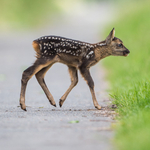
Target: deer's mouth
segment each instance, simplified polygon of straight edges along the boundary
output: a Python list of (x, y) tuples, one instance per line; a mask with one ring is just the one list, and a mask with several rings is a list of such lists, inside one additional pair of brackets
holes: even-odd
[(130, 52), (128, 49), (124, 51), (123, 52), (123, 56), (128, 56), (128, 55)]

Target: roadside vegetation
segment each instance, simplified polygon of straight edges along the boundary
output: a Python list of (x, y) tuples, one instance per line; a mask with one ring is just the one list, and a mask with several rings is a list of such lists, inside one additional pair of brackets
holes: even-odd
[(131, 52), (128, 57), (113, 57), (104, 60), (104, 64), (107, 68), (108, 72), (108, 78), (111, 83), (111, 96), (113, 99), (113, 103), (117, 105), (117, 110), (116, 110), (119, 114), (118, 119), (120, 120), (118, 125), (116, 126), (116, 130), (115, 143), (119, 150), (146, 150), (150, 149), (150, 87), (150, 18), (150, 1), (143, 0), (143, 1), (122, 2), (118, 7), (121, 6), (120, 14), (120, 18), (113, 24), (108, 28), (107, 32), (113, 27), (111, 26), (115, 27), (116, 32), (115, 36), (119, 38), (123, 41), (125, 45)]

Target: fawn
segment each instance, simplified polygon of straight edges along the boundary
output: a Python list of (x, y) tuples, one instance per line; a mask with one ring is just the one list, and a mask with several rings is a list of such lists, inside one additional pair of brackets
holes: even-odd
[(25, 94), (27, 83), (32, 76), (35, 75), (37, 79), (37, 80), (44, 91), (51, 105), (55, 106), (56, 108), (56, 104), (52, 95), (45, 84), (44, 77), (49, 68), (55, 63), (58, 62), (65, 64), (68, 66), (69, 72), (71, 79), (71, 84), (65, 93), (61, 98), (59, 102), (60, 107), (62, 106), (65, 100), (70, 92), (76, 85), (78, 81), (77, 69), (78, 70), (79, 69), (81, 74), (89, 86), (95, 108), (100, 109), (101, 109), (101, 106), (97, 102), (94, 90), (94, 83), (89, 71), (90, 67), (94, 65), (102, 59), (106, 57), (111, 55), (118, 56), (127, 56), (130, 52), (123, 44), (123, 42), (119, 39), (115, 37), (114, 38), (115, 32), (115, 31), (114, 27), (108, 36), (105, 40), (95, 44), (92, 44), (66, 38), (57, 36), (44, 36), (35, 40), (34, 40), (32, 44), (34, 49), (36, 52), (36, 58), (37, 58), (33, 65), (28, 68), (23, 72), (22, 77), (21, 83), (20, 104), (22, 109), (26, 111), (25, 98)]

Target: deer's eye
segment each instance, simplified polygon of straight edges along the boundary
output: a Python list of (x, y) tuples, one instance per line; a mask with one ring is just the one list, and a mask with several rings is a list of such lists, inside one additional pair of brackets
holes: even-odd
[(123, 45), (122, 44), (118, 44), (118, 47), (122, 47)]

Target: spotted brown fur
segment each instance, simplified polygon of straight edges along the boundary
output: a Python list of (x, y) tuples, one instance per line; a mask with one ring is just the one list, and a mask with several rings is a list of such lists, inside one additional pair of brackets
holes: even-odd
[(63, 53), (64, 54), (75, 56), (83, 56), (87, 59), (88, 59), (94, 56), (94, 51), (93, 53), (94, 47), (92, 44), (79, 41), (66, 38), (57, 36), (43, 36), (33, 41), (39, 43), (40, 51), (40, 53), (41, 57), (46, 58), (59, 54)]

